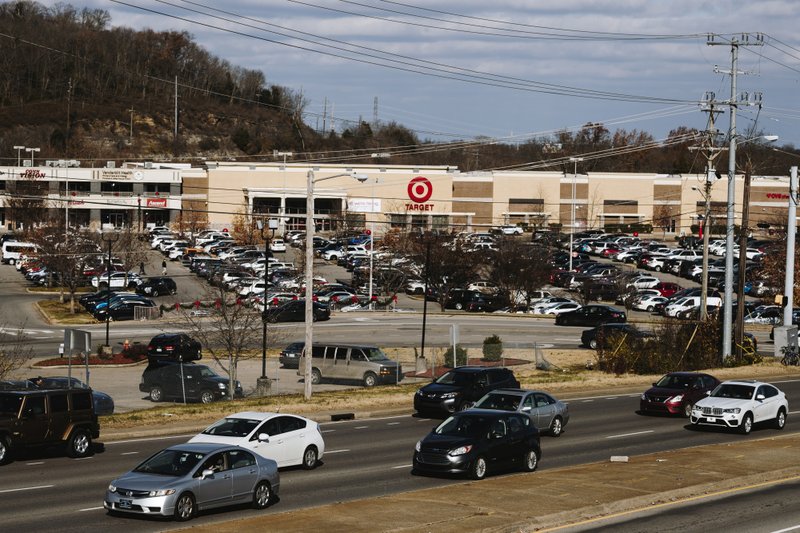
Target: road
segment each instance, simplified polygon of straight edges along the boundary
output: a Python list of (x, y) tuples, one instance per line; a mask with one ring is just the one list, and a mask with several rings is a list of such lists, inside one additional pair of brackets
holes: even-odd
[[(52, 524), (59, 523), (59, 531), (108, 530), (121, 527), (128, 531), (158, 531), (171, 527), (162, 522), (135, 517), (119, 518), (107, 516), (101, 506), (105, 488), (112, 479), (131, 468), (150, 454), (168, 445), (184, 441), (189, 435), (106, 443), (104, 451), (84, 460), (72, 460), (60, 456), (30, 455), (3, 467), (0, 479), (0, 509), (5, 530), (52, 531)], [(463, 481), (410, 475), (411, 456), (415, 442), (437, 424), (436, 420), (403, 415), (394, 417), (322, 424), (327, 452), (323, 465), (312, 471), (290, 469), (282, 471), (281, 500), (272, 508), (275, 513), (332, 503), (392, 494), (421, 488), (440, 487)], [(635, 455), (745, 439), (764, 438), (776, 430), (760, 428), (747, 437), (716, 430), (695, 431), (687, 429), (685, 419), (640, 416), (634, 413), (639, 404), (637, 395), (569, 398), (571, 421), (560, 438), (542, 436), (543, 457), (540, 466), (541, 470), (605, 460), (614, 455)], [(219, 511), (197, 517), (197, 523), (208, 524), (246, 516), (257, 516), (256, 512), (245, 508), (234, 511)], [(778, 384), (791, 399), (800, 396), (800, 379)], [(800, 432), (800, 411), (791, 411), (785, 431)], [(270, 510), (263, 513), (267, 525)], [(387, 523), (398, 517), (387, 517)]]

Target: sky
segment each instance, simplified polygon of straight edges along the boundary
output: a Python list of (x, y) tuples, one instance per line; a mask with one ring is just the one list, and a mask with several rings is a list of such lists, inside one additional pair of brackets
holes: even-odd
[[(710, 91), (721, 104), (730, 101), (731, 38), (761, 46), (739, 46), (737, 99), (753, 101), (760, 92), (762, 105), (739, 105), (737, 134), (757, 131), (781, 137), (778, 144), (800, 146), (800, 103), (797, 98), (800, 75), (800, 39), (795, 29), (796, 0), (558, 0), (267, 0), (73, 0), (72, 6), (105, 9), (111, 14), (111, 26), (189, 32), (199, 46), (234, 65), (263, 72), (268, 83), (290, 87), (307, 98), (305, 122), (316, 129), (333, 124), (337, 131), (360, 119), (372, 122), (375, 116), (383, 123), (394, 121), (415, 131), (421, 139), (444, 141), (485, 137), (511, 143), (549, 136), (560, 130), (575, 130), (587, 122), (602, 122), (607, 128), (644, 131), (661, 140), (679, 125), (705, 129), (708, 114), (701, 111), (704, 94)], [(729, 114), (726, 110), (716, 124), (725, 133), (729, 128)], [(708, 46), (708, 34), (715, 34), (715, 46)]]

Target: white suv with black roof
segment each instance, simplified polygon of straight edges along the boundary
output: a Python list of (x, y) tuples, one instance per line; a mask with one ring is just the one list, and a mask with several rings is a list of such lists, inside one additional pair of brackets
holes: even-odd
[(788, 411), (788, 402), (784, 393), (773, 385), (753, 380), (732, 380), (721, 383), (706, 397), (696, 402), (691, 413), (691, 423), (696, 426), (705, 425), (736, 429), (743, 434), (749, 434), (754, 424), (765, 422), (771, 423), (775, 429), (783, 429)]

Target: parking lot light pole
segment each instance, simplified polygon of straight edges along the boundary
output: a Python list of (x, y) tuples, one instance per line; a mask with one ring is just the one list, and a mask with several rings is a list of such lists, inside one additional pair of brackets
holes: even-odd
[(13, 149), (17, 151), (17, 167), (21, 167), (21, 151), (26, 149), (26, 147), (21, 145), (17, 145), (13, 146)]
[(347, 176), (352, 177), (362, 183), (367, 180), (369, 176), (347, 172), (316, 178), (314, 169), (310, 169), (307, 174), (307, 187), (305, 255), (305, 299), (304, 303), (305, 339), (303, 351), (304, 363), (304, 396), (306, 400), (310, 400), (312, 393), (312, 356), (313, 332), (313, 240), (315, 230), (314, 219), (314, 185), (318, 182), (335, 178)]
[(41, 149), (37, 147), (35, 148), (28, 147), (24, 149), (26, 150), (25, 151), (30, 153), (31, 155), (31, 167), (35, 167), (35, 154), (36, 152), (40, 152)]
[[(111, 231), (113, 232), (102, 233), (102, 238), (108, 245), (108, 251), (106, 271), (107, 281), (106, 308), (105, 349), (110, 350), (109, 338), (110, 330), (110, 307), (111, 285), (111, 273), (112, 251), (112, 246), (119, 238), (119, 233)], [(98, 289), (100, 289), (100, 278), (98, 275)]]
[(573, 247), (574, 231), (576, 220), (576, 191), (577, 169), (577, 164), (585, 159), (581, 157), (570, 157), (569, 161), (574, 163), (574, 170), (571, 191), (571, 219), (569, 245), (569, 271), (572, 271), (573, 267)]
[[(262, 219), (257, 222), (258, 227), (265, 242), (265, 254), (264, 289), (264, 295), (263, 299), (264, 309), (262, 315), (262, 369), (261, 376), (257, 381), (257, 391), (262, 395), (266, 395), (270, 388), (269, 381), (266, 374), (267, 331), (267, 291), (269, 275), (269, 263), (270, 243), (278, 226), (278, 219), (268, 219), (268, 227), (264, 227)], [(265, 232), (268, 229), (271, 233), (267, 236)]]

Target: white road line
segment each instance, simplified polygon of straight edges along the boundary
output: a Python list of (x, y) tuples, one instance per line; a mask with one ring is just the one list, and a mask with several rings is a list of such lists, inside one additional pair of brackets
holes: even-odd
[(44, 464), (44, 461), (40, 461), (38, 462), (32, 462), (26, 463), (27, 466), (31, 466)]
[(585, 400), (582, 400), (582, 403), (590, 403), (594, 401), (593, 399), (589, 399)]
[(414, 467), (413, 466), (412, 464), (404, 464), (406, 465), (401, 465), (390, 467), (390, 469), (402, 469)]
[(337, 430), (321, 430), (321, 433), (329, 433), (334, 432)]
[(79, 461), (77, 460), (89, 460), (93, 458), (92, 456), (88, 456), (88, 457), (77, 458), (73, 460)]
[(613, 397), (609, 397), (603, 398), (607, 400), (612, 400), (617, 399), (617, 396), (611, 396)]
[(608, 436), (604, 437), (607, 439), (623, 438), (624, 437), (640, 435), (645, 434), (652, 433), (655, 431), (653, 430), (645, 430), (647, 431), (643, 431), (625, 434), (616, 435)]
[(351, 450), (347, 449), (342, 449), (338, 450), (326, 450), (324, 453), (325, 455), (339, 453), (349, 452)]
[(794, 530), (800, 529), (800, 525), (795, 525), (797, 526), (793, 526), (786, 528), (774, 531), (771, 533), (785, 533), (791, 531), (796, 531)]
[(138, 454), (140, 452), (136, 451), (131, 451), (133, 452), (126, 452), (119, 454), (123, 456), (128, 455)]
[(157, 437), (142, 438), (125, 440), (114, 441), (106, 442), (105, 445), (134, 443), (148, 441), (171, 440), (195, 436), (197, 434), (187, 434), (185, 435), (177, 435)]
[(357, 426), (352, 429), (366, 429), (370, 427), (368, 426)]
[(787, 414), (796, 414), (800, 413), (800, 411), (791, 411)]
[(21, 491), (36, 490), (40, 489), (51, 488), (56, 485), (49, 485), (35, 486), (12, 489), (8, 489), (0, 490), (0, 494), (5, 493), (17, 492)]
[(104, 507), (103, 506), (100, 506), (96, 507), (82, 509), (79, 509), (78, 512), (82, 512), (98, 510), (104, 509)]
[(401, 423), (399, 422), (390, 422), (386, 424), (390, 426), (393, 425), (398, 425)]

